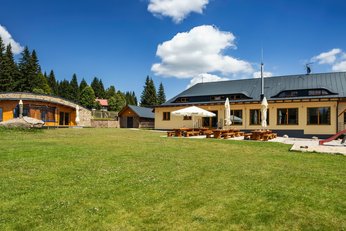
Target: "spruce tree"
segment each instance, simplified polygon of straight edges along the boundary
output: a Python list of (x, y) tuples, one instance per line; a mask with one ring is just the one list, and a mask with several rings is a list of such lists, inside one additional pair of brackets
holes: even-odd
[(6, 47), (6, 51), (2, 56), (1, 60), (0, 81), (0, 91), (8, 92), (17, 90), (16, 89), (15, 82), (19, 75), (18, 69), (17, 65), (14, 60), (11, 46), (10, 44)]
[(37, 84), (34, 87), (32, 91), (32, 92), (42, 94), (51, 94), (51, 89), (49, 85), (46, 77), (41, 72), (36, 76), (37, 80)]
[(27, 46), (26, 46), (21, 54), (21, 56), (18, 67), (19, 67), (19, 72), (20, 72), (15, 84), (16, 84), (16, 89), (17, 91), (26, 92), (31, 92), (30, 78), (32, 78), (33, 77), (35, 73), (32, 73), (31, 62), (31, 55), (29, 50)]
[(104, 98), (105, 96), (105, 92), (103, 84), (101, 80), (96, 77), (95, 76), (90, 86), (93, 88), (95, 95), (98, 98)]
[(58, 84), (56, 80), (55, 75), (53, 70), (51, 70), (49, 75), (48, 78), (48, 83), (51, 89), (51, 94), (53, 95), (57, 95), (55, 96), (59, 95), (58, 86)]
[(111, 99), (109, 98), (114, 97), (116, 96), (116, 90), (114, 86), (112, 85), (107, 89), (105, 94), (107, 99)]
[(84, 78), (83, 78), (81, 82), (80, 81), (79, 90), (80, 94), (82, 91), (83, 89), (84, 91), (84, 88), (88, 86), (88, 85)]
[(41, 82), (43, 79), (43, 75), (41, 72), (41, 68), (39, 64), (39, 62), (36, 51), (34, 49), (31, 54), (31, 61), (30, 59), (31, 65), (30, 64), (31, 74), (33, 75), (29, 76), (29, 84), (32, 92), (34, 88), (35, 89), (40, 89), (44, 90), (45, 89), (41, 89), (47, 86), (42, 86), (46, 84)]
[(94, 107), (95, 103), (95, 94), (92, 88), (93, 87), (87, 86), (81, 91), (80, 98), (80, 104), (85, 107), (91, 109)]
[(101, 79), (99, 79), (99, 83), (100, 91), (99, 96), (100, 94), (100, 98), (106, 98), (106, 93), (103, 83)]
[(147, 76), (145, 84), (144, 89), (141, 96), (141, 101), (140, 105), (143, 107), (151, 107), (157, 104), (157, 99), (155, 86), (153, 80)]
[(157, 104), (160, 105), (166, 102), (166, 98), (163, 85), (162, 82), (161, 82), (159, 86), (158, 92), (157, 95)]
[(71, 89), (70, 82), (67, 80), (65, 79), (59, 83), (59, 96), (65, 99), (72, 100), (73, 100), (73, 96), (71, 94)]
[(78, 103), (80, 99), (80, 93), (79, 89), (78, 82), (76, 74), (73, 74), (72, 78), (70, 82), (70, 87), (72, 100)]
[(3, 91), (4, 91), (2, 86), (2, 82), (4, 82), (3, 71), (4, 73), (4, 62), (5, 50), (5, 46), (1, 37), (0, 35), (0, 92)]
[(131, 92), (126, 92), (125, 94), (127, 105), (137, 105), (137, 99), (134, 92), (133, 91)]

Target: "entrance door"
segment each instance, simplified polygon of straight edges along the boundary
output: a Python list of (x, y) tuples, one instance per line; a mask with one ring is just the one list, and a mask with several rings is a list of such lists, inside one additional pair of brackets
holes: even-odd
[(133, 128), (133, 117), (127, 117), (127, 128)]
[(60, 112), (59, 115), (59, 125), (69, 125), (70, 119), (70, 113), (64, 112)]
[(217, 128), (218, 122), (218, 111), (210, 111), (215, 114), (217, 115), (214, 117), (203, 117), (202, 120), (203, 127), (213, 128)]

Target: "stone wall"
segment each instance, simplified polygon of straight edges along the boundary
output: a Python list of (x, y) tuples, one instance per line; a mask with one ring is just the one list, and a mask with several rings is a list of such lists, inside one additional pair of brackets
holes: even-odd
[(92, 119), (91, 122), (91, 126), (97, 128), (118, 128), (120, 127), (119, 122), (118, 120), (104, 120)]
[[(59, 97), (54, 96), (37, 94), (31, 93), (17, 92), (13, 92), (15, 93), (0, 93), (0, 100), (21, 100), (25, 101), (25, 100), (54, 103), (66, 106), (73, 108), (77, 108), (77, 104)], [(77, 124), (80, 126), (91, 126), (91, 111), (79, 105), (79, 112), (80, 122)]]

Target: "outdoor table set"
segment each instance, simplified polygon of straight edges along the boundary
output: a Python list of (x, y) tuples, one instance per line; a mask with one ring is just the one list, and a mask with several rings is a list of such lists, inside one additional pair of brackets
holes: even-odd
[(245, 134), (244, 138), (250, 138), (252, 140), (259, 140), (266, 141), (277, 137), (277, 134), (272, 132), (271, 130), (265, 130), (259, 129), (261, 130), (255, 130), (250, 133)]

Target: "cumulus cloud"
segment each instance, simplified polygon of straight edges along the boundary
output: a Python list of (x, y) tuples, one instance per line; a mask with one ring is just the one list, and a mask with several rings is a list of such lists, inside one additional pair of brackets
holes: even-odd
[(187, 88), (189, 88), (198, 83), (210, 82), (225, 81), (230, 80), (227, 78), (219, 77), (219, 76), (206, 73), (202, 73), (192, 78)]
[(310, 60), (318, 62), (318, 64), (326, 64), (331, 66), (331, 69), (333, 72), (346, 71), (346, 53), (342, 51), (343, 50), (339, 48), (335, 48), (327, 52), (324, 52), (314, 57)]
[(221, 31), (216, 27), (208, 25), (203, 25), (194, 28), (187, 32), (179, 33), (174, 36), (171, 40), (164, 42), (158, 46), (156, 55), (161, 58), (161, 63), (155, 63), (151, 69), (156, 75), (181, 78), (192, 78), (202, 73), (214, 73), (231, 74), (235, 75), (243, 73), (252, 74), (253, 70), (252, 66), (249, 62), (226, 55), (222, 53), (226, 48), (236, 48), (235, 43), (235, 37), (232, 33)]
[(333, 65), (332, 68), (333, 71), (338, 72), (346, 71), (346, 60), (339, 62)]
[(335, 48), (327, 52), (324, 52), (318, 55), (313, 57), (312, 60), (312, 61), (316, 61), (320, 64), (331, 64), (335, 62), (337, 58), (337, 55), (342, 53), (342, 50), (338, 48)]
[[(254, 79), (255, 78), (260, 78), (261, 76), (261, 72), (259, 71), (255, 72), (253, 74)], [(269, 72), (263, 72), (263, 77), (272, 77), (273, 75), (273, 73)]]
[(17, 42), (13, 39), (11, 35), (4, 26), (0, 25), (0, 37), (2, 38), (3, 42), (5, 45), (6, 46), (11, 43), (12, 51), (14, 54), (18, 54), (23, 51), (24, 48)]
[(149, 0), (148, 10), (156, 16), (167, 16), (172, 18), (175, 23), (178, 23), (185, 19), (191, 12), (199, 13), (203, 13), (203, 10), (209, 2), (209, 0)]

